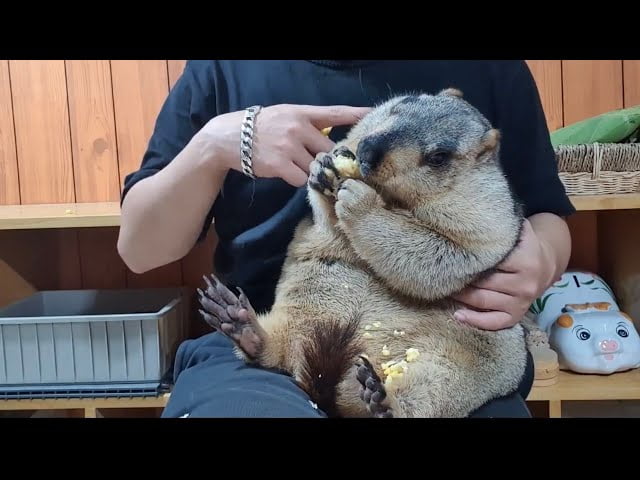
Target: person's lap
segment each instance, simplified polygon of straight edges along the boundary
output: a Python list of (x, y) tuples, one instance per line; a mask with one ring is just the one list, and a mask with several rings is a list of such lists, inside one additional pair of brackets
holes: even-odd
[[(325, 414), (316, 408), (305, 392), (298, 387), (290, 376), (277, 372), (249, 366), (235, 356), (231, 342), (220, 333), (211, 333), (197, 339), (187, 341), (180, 345), (176, 357), (174, 372), (174, 386), (168, 404), (161, 415), (165, 418), (182, 417), (228, 417), (326, 418)], [(471, 418), (504, 417), (531, 417), (523, 398), (528, 395), (533, 379), (532, 362), (518, 391), (507, 397), (492, 401), (472, 414)]]

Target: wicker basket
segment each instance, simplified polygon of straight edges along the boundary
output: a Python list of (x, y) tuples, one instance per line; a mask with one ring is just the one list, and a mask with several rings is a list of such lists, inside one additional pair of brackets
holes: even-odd
[(566, 189), (568, 195), (595, 195), (640, 193), (640, 144), (636, 143), (614, 144), (601, 144), (596, 143), (581, 145), (559, 145), (555, 150), (560, 178)]

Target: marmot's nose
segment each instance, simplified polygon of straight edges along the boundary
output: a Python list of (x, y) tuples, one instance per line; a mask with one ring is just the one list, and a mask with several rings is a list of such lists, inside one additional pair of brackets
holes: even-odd
[(385, 154), (390, 149), (390, 143), (388, 135), (381, 133), (377, 133), (366, 137), (361, 140), (357, 148), (356, 156), (361, 166), (362, 173), (365, 175), (374, 171), (380, 166)]

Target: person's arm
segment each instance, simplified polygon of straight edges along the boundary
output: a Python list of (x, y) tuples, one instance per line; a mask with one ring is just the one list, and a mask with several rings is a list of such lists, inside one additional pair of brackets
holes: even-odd
[(571, 252), (571, 236), (564, 217), (571, 215), (575, 210), (568, 197), (558, 175), (557, 165), (537, 87), (526, 63), (522, 61), (508, 85), (509, 97), (500, 100), (500, 128), (503, 140), (501, 151), (506, 173), (511, 180), (515, 193), (524, 206), (526, 220), (519, 245), (509, 257), (499, 266), (499, 271), (461, 293), (456, 298), (468, 306), (455, 313), (455, 318), (480, 328), (493, 330), (510, 327), (521, 320), (532, 302), (562, 274), (567, 267)]
[[(163, 105), (139, 170), (127, 176), (122, 197), (121, 226), (117, 245), (118, 251), (128, 268), (137, 273), (142, 273), (183, 258), (204, 234), (212, 221), (212, 207), (221, 189), (228, 169), (240, 170), (240, 134), (244, 111), (222, 113), (209, 110), (215, 104), (212, 74), (206, 63), (190, 61)], [(344, 106), (303, 106), (277, 105), (264, 108), (256, 119), (253, 166), (256, 177), (278, 177), (295, 186), (305, 185), (309, 165), (316, 153), (329, 151), (334, 144), (319, 131), (328, 126), (353, 124), (370, 109)]]

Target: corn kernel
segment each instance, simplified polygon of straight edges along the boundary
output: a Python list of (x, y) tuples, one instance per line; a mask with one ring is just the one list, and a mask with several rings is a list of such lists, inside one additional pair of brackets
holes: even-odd
[(417, 349), (413, 348), (410, 348), (406, 350), (406, 359), (408, 362), (412, 362), (416, 360), (419, 357), (420, 353)]

